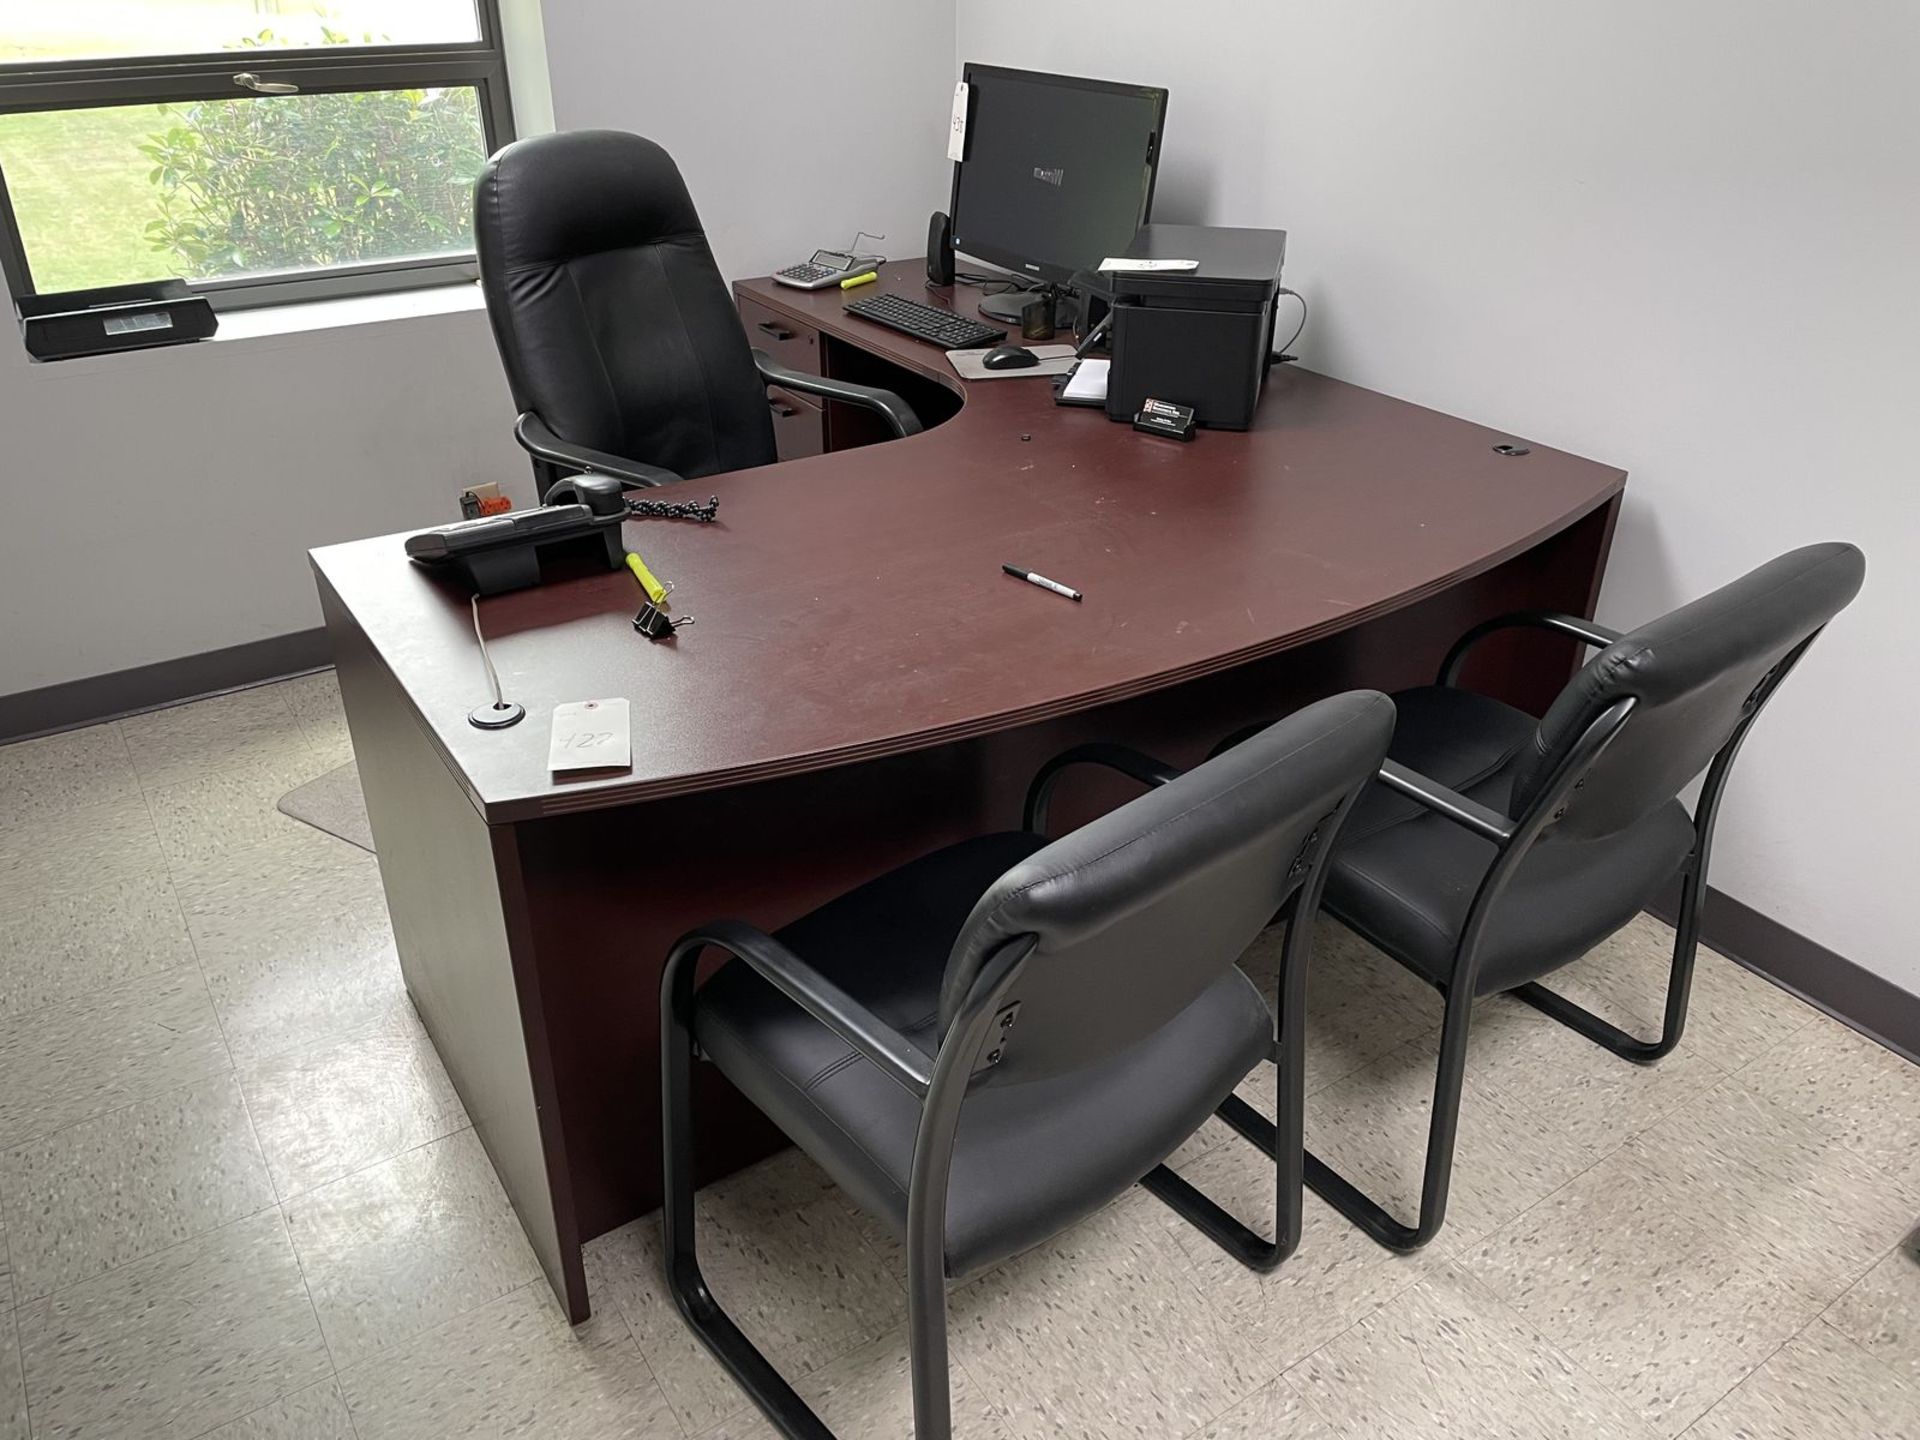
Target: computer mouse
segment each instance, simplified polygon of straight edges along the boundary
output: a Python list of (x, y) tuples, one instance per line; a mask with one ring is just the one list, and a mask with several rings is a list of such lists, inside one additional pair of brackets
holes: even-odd
[(983, 367), (988, 370), (1001, 370), (1027, 368), (1039, 364), (1039, 357), (1030, 350), (1018, 345), (1008, 344), (999, 346), (989, 351), (982, 359)]

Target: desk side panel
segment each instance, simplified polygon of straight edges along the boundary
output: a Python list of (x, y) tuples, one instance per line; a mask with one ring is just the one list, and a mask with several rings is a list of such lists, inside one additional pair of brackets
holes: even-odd
[(470, 1116), (540, 1263), (573, 1322), (587, 1319), (586, 1289), (556, 1110), (539, 1105), (535, 1079), (550, 1081), (550, 1060), (529, 965), (521, 967), (529, 990), (524, 998), (513, 951), (526, 945), (517, 838), (511, 828), (489, 828), (428, 739), (404, 693), (323, 579), (322, 600), (407, 991)]

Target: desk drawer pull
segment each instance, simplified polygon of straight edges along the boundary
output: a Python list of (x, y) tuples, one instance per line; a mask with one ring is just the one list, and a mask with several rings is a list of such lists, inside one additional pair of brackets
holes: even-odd
[(774, 413), (781, 418), (791, 418), (799, 413), (798, 408), (776, 399), (770, 399), (769, 404)]
[(757, 322), (757, 328), (776, 340), (785, 341), (794, 338), (794, 332), (774, 322), (768, 321)]

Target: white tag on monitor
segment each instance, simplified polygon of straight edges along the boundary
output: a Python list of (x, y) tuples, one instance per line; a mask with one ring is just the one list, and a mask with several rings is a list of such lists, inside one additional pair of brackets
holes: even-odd
[(964, 80), (956, 84), (950, 127), (947, 156), (950, 161), (961, 162), (965, 160), (965, 147), (969, 102), (969, 85)]
[(554, 773), (631, 768), (629, 701), (623, 698), (559, 704), (554, 710), (550, 743), (549, 769)]

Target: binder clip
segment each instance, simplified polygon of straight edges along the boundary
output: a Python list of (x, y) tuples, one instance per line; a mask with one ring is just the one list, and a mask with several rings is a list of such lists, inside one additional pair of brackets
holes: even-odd
[(650, 602), (644, 603), (632, 621), (634, 629), (652, 641), (672, 638), (677, 630), (693, 623), (693, 617), (670, 618)]

